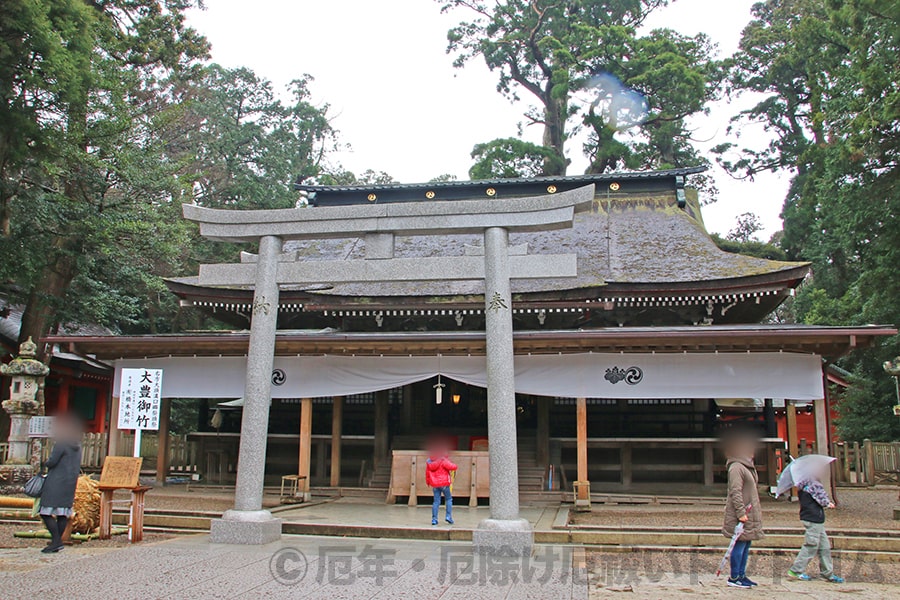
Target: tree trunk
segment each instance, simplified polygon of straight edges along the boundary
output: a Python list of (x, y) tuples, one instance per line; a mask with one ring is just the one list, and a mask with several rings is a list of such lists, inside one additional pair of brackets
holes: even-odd
[(544, 121), (543, 146), (553, 150), (557, 157), (556, 161), (551, 157), (544, 158), (542, 176), (562, 176), (566, 174), (567, 161), (565, 157), (564, 148), (566, 139), (565, 130), (567, 107), (567, 98), (553, 98), (548, 90), (545, 95), (544, 110)]
[(23, 314), (19, 338), (19, 344), (31, 337), (38, 346), (38, 360), (49, 364), (48, 346), (39, 341), (47, 335), (56, 323), (57, 317), (56, 305), (65, 295), (74, 276), (74, 261), (69, 257), (61, 256), (52, 264), (45, 267), (38, 283), (30, 290), (25, 310)]
[(610, 151), (615, 141), (614, 136), (616, 131), (602, 124), (593, 127), (597, 137), (595, 150), (591, 162), (586, 170), (586, 174), (601, 174), (615, 169), (621, 157), (620, 155)]

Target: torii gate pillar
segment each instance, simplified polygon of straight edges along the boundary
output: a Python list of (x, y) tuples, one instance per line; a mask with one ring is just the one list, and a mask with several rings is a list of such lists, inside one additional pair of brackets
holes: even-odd
[(517, 465), (517, 435), (515, 405), (514, 359), (512, 310), (508, 245), (508, 231), (501, 227), (491, 227), (484, 231), (485, 269), (485, 310), (489, 461), (490, 469), (490, 518), (481, 521), (472, 536), (475, 552), (516, 556), (529, 555), (533, 544), (533, 532), (529, 522), (519, 517), (519, 493)]
[(276, 236), (264, 236), (260, 238), (248, 353), (234, 508), (225, 512), (222, 518), (211, 520), (210, 542), (217, 543), (263, 544), (278, 540), (281, 535), (282, 519), (274, 518), (270, 512), (262, 508), (262, 504), (272, 379), (279, 299), (279, 288), (277, 280), (278, 257), (282, 249), (282, 239)]

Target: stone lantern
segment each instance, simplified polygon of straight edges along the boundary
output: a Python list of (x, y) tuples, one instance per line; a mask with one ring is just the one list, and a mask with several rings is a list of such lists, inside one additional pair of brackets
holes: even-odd
[(21, 490), (22, 486), (34, 472), (30, 462), (29, 424), (31, 417), (39, 412), (40, 405), (36, 398), (39, 387), (50, 369), (36, 358), (37, 345), (30, 338), (20, 345), (18, 356), (8, 364), (0, 365), (0, 372), (11, 379), (9, 399), (2, 402), (3, 409), (10, 415), (9, 451), (6, 462), (0, 466), (0, 493), (13, 493)]

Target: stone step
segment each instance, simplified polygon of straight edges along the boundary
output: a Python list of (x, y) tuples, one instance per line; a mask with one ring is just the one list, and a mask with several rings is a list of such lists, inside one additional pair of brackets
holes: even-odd
[[(602, 531), (579, 528), (557, 530), (552, 533), (561, 535), (549, 535), (557, 543), (569, 543), (596, 546), (629, 546), (706, 547), (723, 547), (728, 541), (720, 532), (689, 530), (658, 530), (652, 531), (608, 530)], [(900, 558), (900, 538), (847, 535), (840, 532), (829, 533), (834, 550), (869, 551), (896, 553)], [(803, 543), (803, 533), (795, 529), (790, 532), (771, 532), (758, 545), (768, 548), (797, 550)]]
[(386, 494), (388, 485), (386, 482), (383, 488), (365, 487), (314, 487), (311, 492), (317, 496), (327, 496), (333, 498), (338, 497), (347, 498), (386, 499)]
[[(584, 545), (589, 548), (618, 552), (655, 551), (705, 552), (721, 554), (728, 540), (721, 535), (707, 539), (689, 539), (690, 533), (684, 532), (681, 537), (663, 536), (658, 535), (649, 539), (624, 537), (632, 532), (619, 532), (620, 537), (616, 540), (614, 532), (609, 532), (605, 539), (595, 535), (589, 536), (577, 531), (551, 530), (537, 530), (534, 537), (535, 543)], [(286, 522), (283, 526), (283, 534), (291, 534), (348, 537), (365, 537), (389, 539), (444, 540), (467, 541), (472, 540), (472, 529), (460, 528), (398, 527)], [(840, 545), (836, 544), (833, 551), (836, 557), (863, 557), (868, 561), (900, 563), (900, 552), (884, 542), (884, 538), (843, 537), (836, 533), (833, 540), (840, 540)], [(754, 545), (753, 551), (760, 554), (795, 555), (803, 539), (802, 535), (774, 536)]]

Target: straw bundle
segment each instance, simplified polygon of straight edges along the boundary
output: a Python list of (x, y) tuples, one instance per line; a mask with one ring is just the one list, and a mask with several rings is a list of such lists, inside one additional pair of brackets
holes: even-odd
[(101, 494), (98, 488), (98, 482), (92, 479), (87, 475), (82, 475), (78, 478), (73, 506), (72, 531), (76, 533), (91, 533), (100, 525), (100, 508)]

